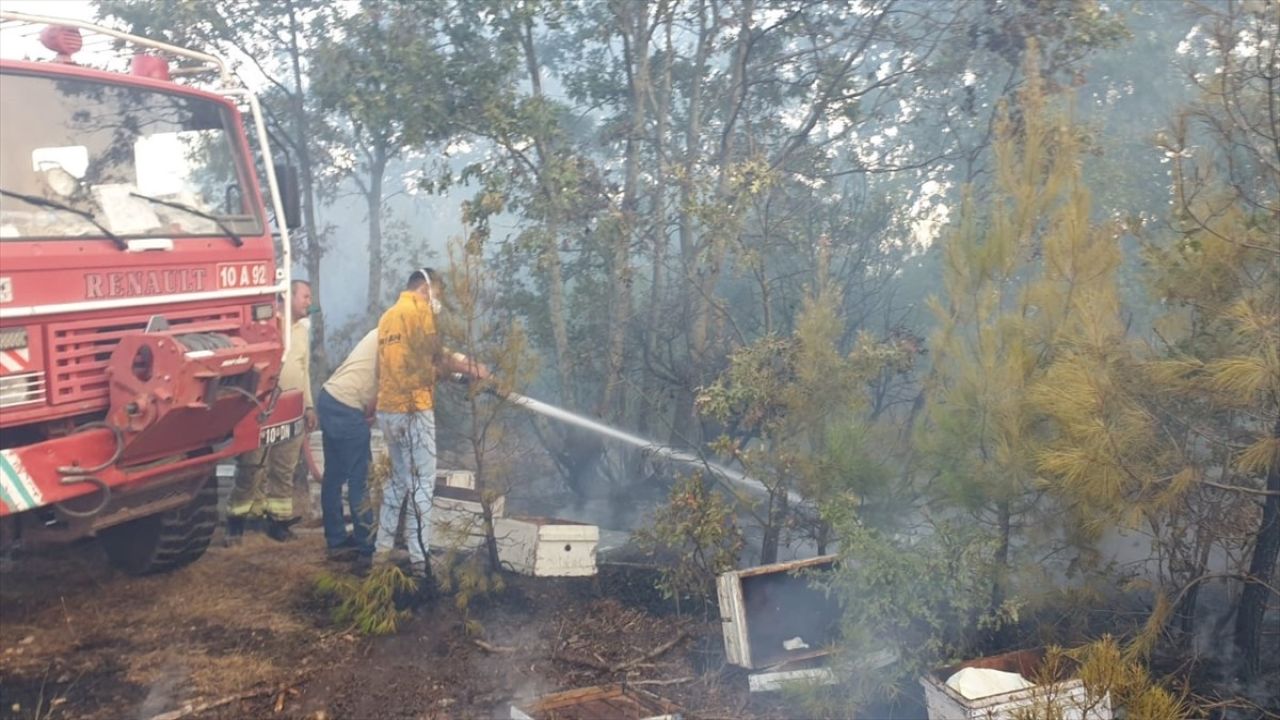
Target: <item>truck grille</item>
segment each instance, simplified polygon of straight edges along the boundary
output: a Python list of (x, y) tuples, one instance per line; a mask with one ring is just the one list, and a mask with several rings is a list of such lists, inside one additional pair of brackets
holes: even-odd
[[(114, 349), (125, 335), (143, 332), (153, 314), (103, 319), (65, 322), (49, 325), (50, 350), (49, 355), (49, 395), (51, 403), (56, 404), (106, 399), (109, 391), (104, 370)], [(216, 310), (197, 310), (171, 311), (162, 313), (172, 328), (184, 332), (231, 332), (243, 325), (243, 311), (239, 308), (225, 308)]]

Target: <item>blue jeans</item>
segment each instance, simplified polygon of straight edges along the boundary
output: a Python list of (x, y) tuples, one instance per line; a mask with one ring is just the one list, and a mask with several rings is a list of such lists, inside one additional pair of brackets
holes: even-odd
[(353, 538), (362, 554), (371, 555), (373, 551), (371, 532), (373, 513), (367, 502), (367, 482), (371, 451), (370, 445), (371, 431), (362, 411), (352, 408), (336, 400), (326, 391), (321, 390), (317, 406), (323, 442), (324, 467), (321, 500), (326, 544), (332, 549), (345, 541), (347, 536), (342, 504), (342, 486), (346, 483), (353, 528)]
[(392, 550), (401, 508), (408, 502), (405, 514), (406, 541), (412, 563), (424, 563), (429, 546), (430, 522), (436, 470), (435, 424), (433, 410), (411, 413), (377, 412), (378, 420), (388, 446), (391, 465), (391, 475), (384, 488), (375, 549), (380, 553)]

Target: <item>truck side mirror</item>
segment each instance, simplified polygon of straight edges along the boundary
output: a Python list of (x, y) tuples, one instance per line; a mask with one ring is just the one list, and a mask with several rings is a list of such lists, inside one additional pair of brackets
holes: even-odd
[(298, 228), (302, 225), (301, 202), (297, 167), (287, 163), (276, 163), (274, 169), (283, 208), (285, 226), (290, 230)]

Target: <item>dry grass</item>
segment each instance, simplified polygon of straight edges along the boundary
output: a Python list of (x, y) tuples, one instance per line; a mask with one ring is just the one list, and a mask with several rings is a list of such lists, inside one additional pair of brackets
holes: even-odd
[(285, 546), (255, 535), (236, 548), (212, 547), (199, 562), (169, 575), (133, 579), (112, 571), (93, 544), (53, 550), (22, 562), (0, 580), (0, 676), (38, 679), (51, 672), (79, 677), (107, 673), (118, 682), (165, 695), (167, 703), (233, 693), (263, 681), (274, 681), (296, 671), (307, 655), (325, 643), (324, 632), (302, 605), (322, 568), (323, 544), (317, 535), (306, 535)]

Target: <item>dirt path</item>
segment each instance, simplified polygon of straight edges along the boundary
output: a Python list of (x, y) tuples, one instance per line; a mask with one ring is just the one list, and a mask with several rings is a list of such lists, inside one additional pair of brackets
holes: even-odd
[(748, 706), (745, 677), (723, 666), (717, 623), (694, 623), (669, 616), (648, 580), (608, 569), (598, 578), (555, 580), (509, 576), (505, 592), (472, 603), (466, 615), (447, 597), (417, 611), (395, 636), (367, 639), (334, 627), (314, 590), (315, 577), (326, 570), (319, 536), (311, 532), (285, 547), (252, 535), (238, 548), (213, 548), (193, 566), (165, 576), (135, 579), (110, 570), (95, 543), (88, 542), (26, 556), (0, 574), (0, 718), (89, 719), (147, 718), (237, 695), (253, 695), (188, 717), (202, 718), (509, 718), (509, 705), (549, 692), (612, 682), (637, 682), (683, 705), (687, 716), (778, 716), (778, 708)]

